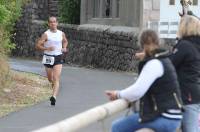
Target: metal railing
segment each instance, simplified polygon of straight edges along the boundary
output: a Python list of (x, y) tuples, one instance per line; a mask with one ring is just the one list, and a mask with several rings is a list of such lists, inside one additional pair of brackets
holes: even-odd
[(160, 38), (175, 38), (177, 37), (177, 33), (176, 35), (178, 28), (178, 24), (180, 24), (176, 21), (148, 21), (147, 26), (148, 29), (152, 29), (157, 31), (159, 34)]

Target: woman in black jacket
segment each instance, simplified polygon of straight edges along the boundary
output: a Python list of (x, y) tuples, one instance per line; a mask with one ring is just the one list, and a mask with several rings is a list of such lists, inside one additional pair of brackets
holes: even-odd
[(140, 109), (139, 113), (133, 114), (126, 117), (121, 118), (113, 123), (112, 132), (133, 132), (142, 128), (149, 128), (157, 132), (175, 132), (180, 125), (182, 117), (181, 109), (182, 107), (180, 97), (179, 89), (179, 85), (175, 69), (173, 65), (167, 56), (168, 52), (160, 49), (159, 43), (159, 39), (157, 35), (154, 31), (150, 30), (146, 30), (141, 33), (140, 39), (140, 43), (145, 53), (143, 60), (139, 63), (139, 71), (140, 73), (138, 78), (134, 84), (130, 86), (125, 89), (118, 91), (106, 91), (106, 93), (109, 97), (111, 101), (120, 98), (126, 99), (131, 102), (140, 99)]
[(180, 85), (181, 92), (182, 98), (184, 104), (183, 123), (183, 132), (200, 132), (199, 126), (200, 110), (200, 23), (199, 19), (193, 16), (188, 15), (184, 15), (181, 19), (179, 26), (178, 33), (178, 37), (179, 39), (173, 50), (173, 52), (170, 58), (175, 67), (177, 72)]

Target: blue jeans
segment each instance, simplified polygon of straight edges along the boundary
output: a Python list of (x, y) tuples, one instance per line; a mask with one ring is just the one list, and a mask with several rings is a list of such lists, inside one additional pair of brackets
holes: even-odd
[(181, 120), (174, 120), (165, 118), (161, 116), (150, 122), (148, 122), (142, 123), (138, 122), (139, 116), (139, 114), (132, 114), (132, 115), (125, 117), (119, 119), (113, 122), (112, 127), (112, 132), (133, 132), (142, 128), (149, 128), (155, 131), (156, 132), (176, 132), (176, 130), (179, 126), (180, 128)]
[(199, 123), (200, 118), (199, 120), (200, 116), (200, 104), (192, 104), (190, 105), (185, 105), (184, 108), (183, 116), (182, 129), (183, 132), (200, 132), (200, 127), (199, 129), (200, 125)]

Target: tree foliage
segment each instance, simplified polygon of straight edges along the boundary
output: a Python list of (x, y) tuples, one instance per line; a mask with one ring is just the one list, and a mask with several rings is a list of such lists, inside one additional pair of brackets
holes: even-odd
[(59, 17), (61, 21), (62, 22), (72, 24), (80, 24), (80, 8), (81, 0), (59, 0)]
[(4, 5), (0, 5), (0, 24), (7, 24), (5, 23), (9, 21), (9, 17), (11, 14), (12, 13), (8, 10), (6, 8)]
[(0, 63), (0, 76), (1, 74), (0, 81), (0, 90), (5, 87), (8, 83), (9, 85), (8, 81), (10, 77), (9, 71), (9, 67), (7, 62), (6, 59), (5, 60), (7, 54), (15, 47), (14, 45), (10, 40), (12, 36), (12, 32), (16, 21), (19, 17), (21, 13), (21, 6), (28, 0), (0, 0)]
[(0, 0), (0, 54), (1, 56), (7, 53), (9, 53), (10, 50), (14, 48), (14, 44), (11, 43), (10, 39), (12, 35), (12, 33), (11, 33), (15, 24), (15, 22), (19, 17), (21, 13), (21, 6), (28, 0)]

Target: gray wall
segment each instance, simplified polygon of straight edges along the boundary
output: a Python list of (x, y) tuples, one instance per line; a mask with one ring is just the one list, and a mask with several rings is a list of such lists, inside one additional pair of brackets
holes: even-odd
[[(69, 51), (65, 59), (67, 64), (75, 64), (81, 66), (87, 66), (96, 68), (100, 68), (112, 70), (117, 70), (128, 71), (136, 69), (137, 61), (134, 60), (133, 55), (139, 48), (137, 45), (137, 31), (134, 31), (134, 29), (130, 28), (124, 31), (117, 27), (111, 27), (107, 26), (103, 27), (96, 25), (92, 27), (87, 25), (75, 26), (77, 25), (67, 25), (61, 24), (58, 28), (65, 32), (69, 42)], [(20, 22), (17, 26), (17, 32), (15, 38), (16, 48), (13, 52), (14, 56), (19, 56), (30, 57), (41, 58), (41, 52), (35, 51), (35, 43), (40, 35), (47, 29), (43, 21), (34, 20), (30, 23), (26, 24), (27, 23), (20, 24)]]
[(104, 18), (101, 16), (97, 18), (93, 18), (93, 4), (94, 0), (81, 0), (81, 24), (89, 24), (87, 23), (94, 24), (101, 24), (119, 26), (126, 26), (144, 28), (147, 26), (147, 22), (150, 21), (159, 21), (160, 17), (160, 0), (120, 0), (119, 15), (119, 17), (117, 18), (112, 18), (114, 17), (108, 18)]
[(142, 12), (141, 10), (142, 14), (141, 12), (142, 15), (140, 16), (141, 18), (141, 22), (143, 23), (140, 23), (141, 27), (142, 28), (147, 27), (147, 22), (150, 21), (159, 21), (160, 19), (160, 2), (162, 1), (158, 0), (142, 0), (143, 2), (141, 6), (142, 6), (141, 8)]
[[(90, 26), (86, 25), (77, 26), (75, 25), (60, 25), (59, 29), (61, 29), (65, 32), (69, 42), (69, 51), (65, 59), (67, 63), (72, 64), (76, 64), (82, 66), (88, 66), (113, 70), (120, 70), (127, 71), (131, 70), (136, 69), (137, 62), (132, 57), (136, 50), (138, 50), (137, 41), (138, 32), (134, 28), (105, 26), (104, 27), (97, 25)], [(46, 20), (48, 15), (48, 14), (52, 13), (46, 9), (49, 3), (45, 0), (34, 0), (23, 8), (23, 14), (19, 21), (16, 24), (16, 34), (13, 41), (15, 41), (16, 45), (16, 49), (13, 51), (13, 55), (17, 56), (32, 57), (37, 57), (35, 58), (41, 57), (41, 52), (37, 52), (35, 49), (35, 44), (38, 38), (47, 28), (45, 22), (39, 20)]]
[[(117, 70), (128, 71), (137, 69), (137, 61), (133, 56), (139, 48), (137, 44), (138, 42), (138, 28), (110, 26), (96, 25), (86, 25), (88, 24), (78, 26), (76, 25), (68, 25), (60, 24), (59, 29), (63, 30), (68, 38), (69, 44), (69, 51), (65, 59), (67, 64), (74, 64), (82, 66), (87, 66), (91, 67), (108, 69), (113, 70)], [(23, 14), (19, 21), (16, 24), (16, 34), (13, 41), (16, 43), (16, 48), (13, 52), (13, 56), (19, 56), (30, 57), (41, 58), (42, 53), (35, 50), (35, 44), (37, 40), (46, 29), (47, 31), (47, 26), (44, 21), (40, 20), (46, 20), (51, 11), (46, 9), (49, 3), (45, 0), (34, 0), (23, 8)], [(171, 44), (175, 41), (167, 40), (165, 45), (167, 48), (171, 48)], [(56, 6), (51, 8), (57, 9)], [(54, 11), (51, 13), (55, 13)]]
[[(93, 4), (94, 0), (81, 0), (81, 24), (88, 24), (86, 23), (94, 24), (100, 24), (118, 26), (126, 26), (135, 27), (139, 27), (141, 22), (140, 16), (142, 12), (141, 11), (141, 0), (120, 0), (119, 15), (119, 17), (117, 18), (112, 17), (110, 18), (105, 18), (101, 16), (97, 18), (93, 18)], [(103, 10), (99, 11), (102, 12), (102, 11)]]
[(47, 20), (49, 16), (58, 16), (58, 1), (60, 0), (32, 0), (30, 3), (30, 5), (33, 7), (28, 9), (31, 10), (32, 10), (32, 19), (43, 20)]

